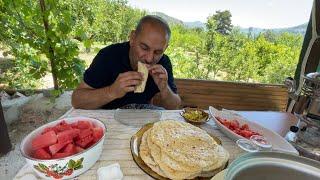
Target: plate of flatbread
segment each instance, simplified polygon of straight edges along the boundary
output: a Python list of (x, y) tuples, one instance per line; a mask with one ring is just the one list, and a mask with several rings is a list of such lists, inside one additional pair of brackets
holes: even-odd
[(162, 121), (147, 124), (140, 129), (136, 134), (132, 136), (130, 143), (131, 152), (134, 160), (139, 167), (147, 174), (156, 179), (209, 179), (213, 176), (227, 167), (229, 158), (229, 153), (222, 147), (221, 142), (218, 138), (195, 126), (188, 123), (174, 120), (162, 120)]

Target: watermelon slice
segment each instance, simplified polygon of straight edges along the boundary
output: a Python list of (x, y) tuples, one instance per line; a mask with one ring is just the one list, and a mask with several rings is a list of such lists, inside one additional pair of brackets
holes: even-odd
[(77, 153), (84, 151), (85, 150), (81, 147), (76, 145), (75, 148)]
[(80, 130), (78, 129), (69, 129), (71, 130), (66, 130), (62, 132), (60, 132), (57, 134), (58, 142), (65, 142), (71, 140), (76, 137), (80, 134)]
[(64, 120), (62, 121), (57, 125), (54, 127), (60, 132), (67, 130), (71, 130), (72, 128), (70, 124), (67, 124)]
[(78, 122), (78, 129), (88, 129), (93, 128), (93, 126), (91, 122), (89, 121), (85, 121), (81, 120), (79, 121)]
[(79, 139), (82, 139), (86, 137), (91, 135), (92, 134), (92, 130), (90, 129), (81, 129), (80, 132), (79, 137), (78, 135)]
[(48, 127), (44, 129), (42, 133), (43, 134), (44, 134), (50, 131), (55, 131), (53, 132), (58, 133), (58, 130), (54, 127)]
[(83, 151), (88, 148), (92, 146), (102, 138), (104, 134), (104, 131), (102, 127), (96, 126), (90, 121), (84, 119), (69, 124), (63, 121), (54, 126), (45, 128), (42, 133), (33, 139), (31, 143), (33, 152), (32, 157), (39, 159), (46, 159), (61, 158), (69, 156)]
[(54, 159), (66, 157), (72, 155), (72, 153), (60, 152), (62, 153), (57, 153), (52, 156), (53, 160)]
[(59, 142), (53, 145), (49, 146), (49, 151), (50, 151), (52, 155), (56, 154), (56, 153), (68, 144), (72, 142), (72, 140), (68, 140), (70, 141), (60, 142)]
[(57, 137), (55, 132), (54, 131), (50, 131), (46, 133), (38, 136), (32, 140), (32, 146), (34, 150), (42, 148), (55, 144), (57, 141)]
[(99, 141), (103, 136), (103, 128), (99, 127), (96, 127), (92, 129), (94, 141), (95, 142)]
[(75, 122), (70, 124), (72, 128), (78, 128), (78, 122)]
[(33, 156), (38, 159), (51, 159), (51, 155), (45, 150), (42, 148), (41, 149), (37, 149), (34, 153)]
[(77, 152), (76, 150), (76, 146), (72, 143), (70, 143), (64, 148), (63, 152), (66, 153), (72, 153), (73, 154)]
[(92, 140), (93, 142), (93, 136), (88, 136), (84, 138), (76, 141), (76, 144), (83, 148), (85, 148)]

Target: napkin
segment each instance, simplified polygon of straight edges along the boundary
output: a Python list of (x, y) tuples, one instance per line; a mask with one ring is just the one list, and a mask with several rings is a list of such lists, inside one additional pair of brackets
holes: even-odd
[(98, 178), (98, 180), (121, 180), (123, 178), (123, 174), (118, 163), (115, 163), (108, 166), (102, 167), (101, 167), (97, 170)]

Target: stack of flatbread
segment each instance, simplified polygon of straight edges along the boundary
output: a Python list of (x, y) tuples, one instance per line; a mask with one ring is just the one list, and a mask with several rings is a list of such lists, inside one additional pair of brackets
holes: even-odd
[(225, 166), (229, 158), (229, 153), (220, 145), (205, 131), (190, 124), (173, 120), (167, 120), (163, 121), (160, 121), (154, 124), (153, 127), (146, 131), (143, 135), (139, 153), (143, 161), (154, 171), (160, 175), (172, 179), (191, 179), (198, 176), (207, 177), (213, 176), (217, 169), (220, 169)]

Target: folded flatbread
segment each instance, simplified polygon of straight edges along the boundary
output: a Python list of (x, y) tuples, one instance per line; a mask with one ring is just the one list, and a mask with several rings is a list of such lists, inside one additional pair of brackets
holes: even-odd
[(138, 72), (144, 73), (143, 74), (143, 79), (140, 85), (137, 85), (135, 88), (134, 93), (140, 93), (144, 92), (146, 84), (148, 77), (148, 69), (146, 65), (147, 64), (141, 63), (139, 60), (138, 62)]

